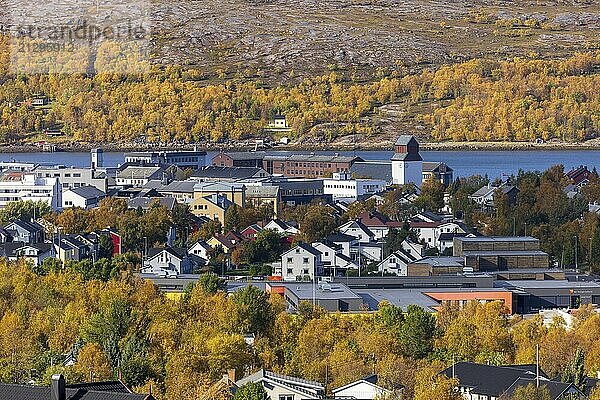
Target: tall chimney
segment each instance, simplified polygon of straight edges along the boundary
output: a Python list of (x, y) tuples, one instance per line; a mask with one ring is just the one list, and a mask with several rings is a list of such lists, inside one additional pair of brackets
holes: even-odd
[(51, 388), (51, 400), (66, 400), (66, 386), (64, 377), (60, 374), (52, 375)]

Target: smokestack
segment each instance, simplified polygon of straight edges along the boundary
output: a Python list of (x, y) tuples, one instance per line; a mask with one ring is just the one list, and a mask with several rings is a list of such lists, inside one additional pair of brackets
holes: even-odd
[(66, 400), (66, 386), (64, 377), (60, 374), (52, 375), (51, 388), (51, 400)]

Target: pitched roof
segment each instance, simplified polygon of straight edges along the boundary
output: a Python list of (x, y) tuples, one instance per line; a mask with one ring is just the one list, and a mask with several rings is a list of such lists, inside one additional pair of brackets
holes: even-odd
[(374, 386), (377, 386), (387, 392), (390, 392), (386, 389), (382, 388), (382, 387), (377, 385), (378, 380), (378, 376), (376, 374), (372, 374), (363, 378), (332, 390), (332, 393), (336, 393), (343, 390), (361, 383), (366, 382)]
[[(154, 398), (150, 395), (132, 393), (122, 391), (113, 384), (103, 385), (99, 383), (97, 384), (67, 385), (66, 390), (66, 400), (146, 400)], [(51, 397), (51, 388), (47, 386), (38, 386), (26, 385), (8, 384), (0, 383), (0, 399), (21, 400), (49, 400)], [(111, 391), (115, 389), (118, 391)]]
[[(539, 387), (545, 387), (548, 391), (550, 395), (550, 399), (554, 400), (563, 398), (562, 396), (572, 391), (575, 391), (581, 394), (584, 394), (571, 383), (568, 383), (551, 380), (541, 379), (539, 383)], [(520, 387), (525, 387), (529, 385), (536, 385), (536, 381), (535, 377), (533, 378), (519, 378), (503, 393), (511, 397), (512, 397), (516, 389)]]
[(354, 162), (350, 168), (350, 172), (355, 176), (382, 180), (387, 182), (391, 182), (393, 178), (392, 173), (391, 163), (388, 161), (366, 161), (362, 162)]
[(4, 228), (8, 230), (12, 230), (9, 227), (14, 224), (15, 225), (31, 233), (32, 233), (44, 230), (42, 226), (36, 222), (32, 221), (26, 221), (18, 219), (7, 224)]
[[(461, 386), (471, 388), (473, 393), (490, 396), (498, 397), (502, 394), (519, 378), (535, 378), (536, 366), (532, 364), (503, 366), (497, 366), (467, 362), (459, 362), (441, 372), (448, 377), (456, 377), (459, 381)], [(540, 374), (546, 378), (548, 377), (540, 370)]]
[(309, 244), (301, 242), (299, 242), (296, 247), (292, 248), (283, 254), (286, 254), (294, 250), (299, 247), (300, 248), (310, 253), (315, 256), (320, 256), (321, 254), (320, 252)]
[(395, 147), (396, 146), (408, 145), (411, 142), (416, 142), (416, 140), (413, 135), (402, 135), (398, 137), (395, 143)]
[(123, 179), (147, 179), (153, 176), (157, 176), (163, 169), (157, 166), (144, 166), (146, 167), (138, 166), (131, 166), (131, 165), (118, 172), (117, 177)]
[(166, 247), (164, 248), (150, 248), (148, 251), (148, 259), (154, 258), (157, 255), (164, 251), (179, 259), (184, 259), (187, 255), (187, 249), (183, 248), (173, 247)]
[(236, 382), (236, 386), (240, 387), (251, 382), (259, 382), (265, 380), (269, 381), (293, 391), (294, 391), (304, 398), (309, 399), (319, 399), (324, 397), (324, 386), (319, 382), (278, 374), (262, 369)]
[(357, 238), (352, 236), (341, 233), (334, 233), (324, 238), (327, 240), (334, 243), (348, 242), (352, 242), (356, 240), (357, 240)]

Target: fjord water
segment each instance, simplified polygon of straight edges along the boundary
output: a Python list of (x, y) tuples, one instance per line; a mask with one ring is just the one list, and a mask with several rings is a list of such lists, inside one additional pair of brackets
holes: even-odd
[[(594, 167), (600, 170), (600, 150), (547, 150), (503, 151), (421, 151), (424, 161), (440, 161), (444, 162), (454, 169), (454, 175), (463, 177), (476, 174), (487, 175), (492, 178), (517, 173), (519, 169), (542, 171), (553, 165), (562, 164), (567, 171), (574, 167), (586, 164), (590, 169)], [(55, 164), (69, 166), (88, 167), (90, 163), (89, 153), (83, 152), (67, 152), (41, 153), (0, 153), (0, 161), (11, 161), (30, 162), (44, 164)], [(366, 160), (388, 161), (392, 155), (392, 151), (339, 151), (339, 155), (355, 155)], [(116, 166), (124, 162), (124, 152), (106, 152), (104, 156), (104, 166)], [(207, 154), (207, 163), (218, 152), (210, 150)], [(316, 151), (315, 154), (333, 154), (335, 151)]]

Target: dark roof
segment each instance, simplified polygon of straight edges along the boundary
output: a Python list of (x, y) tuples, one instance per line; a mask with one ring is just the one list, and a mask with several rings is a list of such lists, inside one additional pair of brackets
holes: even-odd
[(355, 237), (341, 233), (334, 233), (324, 238), (327, 240), (334, 243), (345, 242), (351, 242), (357, 240)]
[(422, 161), (422, 158), (419, 153), (394, 153), (394, 154), (391, 158), (391, 160), (396, 161)]
[[(297, 247), (299, 247), (310, 253), (315, 256), (320, 256), (321, 254), (320, 252), (309, 244), (300, 242), (297, 245)], [(294, 249), (290, 249), (290, 251), (292, 250)]]
[(31, 233), (32, 233), (44, 230), (42, 226), (36, 222), (32, 221), (26, 221), (17, 219), (7, 224), (4, 228), (8, 230), (12, 230), (11, 229), (7, 227), (14, 224), (15, 225)]
[[(581, 393), (572, 383), (566, 383), (557, 381), (541, 380), (540, 379), (539, 384), (540, 387), (545, 387), (548, 391), (550, 395), (550, 399), (554, 400), (558, 399), (562, 399), (563, 394), (570, 390), (575, 390)], [(505, 394), (511, 397), (514, 393), (517, 388), (527, 386), (531, 384), (536, 386), (536, 381), (535, 377), (533, 378), (519, 378), (506, 390)]]
[(148, 254), (147, 256), (149, 259), (154, 257), (163, 251), (163, 250), (180, 259), (182, 259), (186, 257), (188, 253), (187, 254), (187, 249), (183, 248), (173, 247), (166, 247), (164, 248), (151, 248), (148, 250)]
[(265, 157), (266, 153), (266, 152), (262, 151), (258, 151), (254, 152), (250, 151), (247, 151), (243, 152), (233, 152), (221, 153), (215, 156), (216, 157), (221, 154), (224, 154), (234, 160), (254, 160), (258, 159), (261, 160)]
[[(459, 362), (441, 372), (448, 377), (454, 377), (459, 380), (460, 386), (472, 388), (474, 393), (484, 395), (498, 397), (502, 394), (519, 378), (531, 378), (535, 379), (536, 370), (536, 366), (532, 364), (503, 366), (497, 366), (467, 362)], [(540, 376), (547, 377), (540, 369)]]
[(423, 162), (422, 166), (422, 170), (425, 172), (433, 172), (437, 170), (443, 165), (446, 167), (446, 172), (451, 172), (454, 170), (448, 166), (443, 162)]
[[(152, 395), (129, 393), (131, 392), (124, 392), (115, 385), (111, 384), (104, 386), (101, 383), (89, 385), (68, 385), (66, 389), (66, 400), (138, 400), (153, 399)], [(51, 396), (50, 386), (43, 386), (21, 385), (0, 383), (0, 399), (21, 400), (49, 400)], [(114, 392), (110, 389), (112, 386), (119, 391)]]
[(75, 187), (68, 190), (86, 199), (91, 199), (105, 196), (105, 193), (102, 191), (93, 186), (83, 186), (79, 187)]

